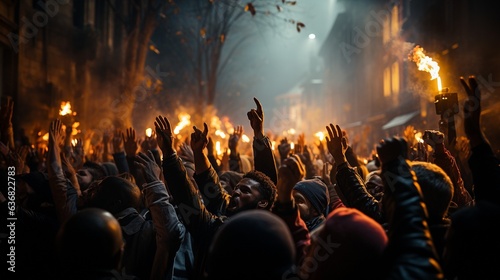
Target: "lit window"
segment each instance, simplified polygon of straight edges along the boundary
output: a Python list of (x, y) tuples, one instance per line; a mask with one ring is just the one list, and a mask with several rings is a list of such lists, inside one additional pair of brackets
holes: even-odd
[(396, 37), (399, 33), (399, 13), (398, 6), (396, 5), (392, 8), (391, 19), (391, 35), (392, 37)]
[(389, 17), (385, 17), (383, 23), (383, 43), (385, 44), (389, 42), (390, 38), (390, 21)]
[(397, 61), (392, 64), (392, 81), (391, 85), (392, 89), (392, 92), (394, 95), (398, 95), (400, 90), (399, 68), (399, 63)]
[(391, 72), (389, 67), (386, 67), (384, 70), (383, 79), (384, 77), (383, 87), (384, 97), (389, 97), (391, 94)]

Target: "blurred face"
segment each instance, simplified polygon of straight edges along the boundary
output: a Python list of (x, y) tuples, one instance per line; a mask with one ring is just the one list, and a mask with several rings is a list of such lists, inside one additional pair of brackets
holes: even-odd
[(236, 186), (232, 194), (227, 210), (228, 214), (234, 214), (240, 212), (244, 210), (261, 208), (265, 208), (267, 205), (267, 201), (262, 199), (261, 196), (262, 196), (259, 189), (260, 184), (256, 181), (252, 179), (248, 178), (243, 178)]
[(223, 188), (224, 188), (229, 195), (232, 195), (233, 191), (233, 190), (230, 185), (229, 183), (222, 179), (221, 178), (220, 183), (222, 187)]
[(92, 182), (93, 178), (92, 174), (85, 168), (79, 169), (76, 175), (78, 182), (82, 191), (87, 189), (91, 182)]
[(292, 193), (293, 196), (296, 204), (300, 213), (300, 216), (302, 220), (306, 222), (312, 219), (318, 215), (317, 211), (312, 206), (307, 198), (304, 197), (299, 191), (293, 190)]

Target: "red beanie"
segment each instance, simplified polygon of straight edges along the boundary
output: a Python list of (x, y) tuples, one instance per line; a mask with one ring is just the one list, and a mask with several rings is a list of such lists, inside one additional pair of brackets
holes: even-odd
[(312, 243), (308, 251), (308, 255), (304, 258), (301, 269), (301, 276), (311, 279), (360, 279), (368, 277), (373, 278), (380, 269), (382, 256), (388, 242), (388, 238), (384, 230), (381, 225), (371, 218), (354, 208), (340, 207), (331, 212), (323, 225), (311, 233)]

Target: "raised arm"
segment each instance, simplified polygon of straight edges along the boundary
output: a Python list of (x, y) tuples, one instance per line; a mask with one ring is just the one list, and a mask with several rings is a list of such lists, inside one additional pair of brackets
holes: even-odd
[(355, 170), (349, 165), (345, 154), (348, 148), (347, 141), (342, 132), (341, 128), (337, 125), (330, 124), (327, 128), (328, 134), (326, 138), (328, 150), (334, 159), (337, 168), (336, 175), (337, 188), (340, 192), (337, 194), (343, 199), (342, 201), (346, 206), (356, 208), (368, 216), (380, 223), (385, 222), (383, 221), (378, 201), (373, 196), (369, 194), (364, 183), (364, 181)]
[(407, 161), (407, 145), (405, 139), (393, 138), (381, 142), (376, 148), (382, 165), (381, 172), (385, 188), (383, 201), (385, 212), (389, 222), (389, 242), (386, 252), (388, 259), (388, 279), (443, 279), (443, 274), (441, 268), (438, 263), (435, 249), (428, 226), (427, 210), (425, 205), (420, 187), (417, 182), (415, 174), (411, 169)]
[(473, 205), (473, 199), (465, 188), (458, 165), (457, 164), (454, 157), (451, 154), (446, 148), (444, 144), (444, 135), (442, 132), (434, 130), (426, 130), (424, 133), (424, 141), (427, 145), (431, 146), (434, 151), (434, 163), (443, 169), (450, 178), (453, 184), (454, 188), (453, 196), (452, 201), (456, 203), (459, 208)]
[(225, 192), (220, 184), (218, 175), (215, 170), (211, 165), (208, 158), (204, 152), (207, 146), (208, 141), (208, 127), (205, 122), (203, 132), (195, 126), (193, 127), (194, 131), (191, 135), (191, 142), (190, 144), (193, 151), (195, 164), (195, 173), (194, 177), (199, 190), (201, 194), (206, 207), (208, 211), (214, 214), (225, 214), (225, 208), (229, 202), (229, 195)]
[(56, 212), (60, 223), (65, 222), (72, 214), (76, 213), (76, 205), (70, 205), (66, 202), (74, 200), (68, 200), (67, 181), (62, 168), (61, 157), (60, 158), (61, 151), (60, 144), (63, 144), (63, 137), (62, 122), (58, 119), (51, 122), (49, 130), (48, 160), (47, 169), (49, 177), (49, 182), (53, 199), (55, 204)]
[(157, 136), (158, 145), (163, 153), (163, 161), (162, 165), (165, 179), (167, 185), (175, 203), (178, 207), (178, 211), (182, 219), (185, 226), (194, 237), (199, 237), (206, 233), (210, 229), (211, 223), (219, 218), (207, 211), (200, 198), (195, 187), (189, 178), (186, 170), (181, 160), (175, 151), (174, 144), (174, 139), (170, 124), (167, 118), (163, 116), (157, 116), (155, 123), (155, 128)]
[(160, 179), (161, 169), (156, 163), (152, 152), (148, 150), (147, 154), (143, 153), (139, 153), (135, 158), (135, 163), (139, 168), (146, 183), (143, 187), (142, 191), (145, 199), (145, 205), (150, 211), (156, 235), (156, 251), (150, 279), (165, 279), (169, 271), (173, 270), (173, 263), (175, 255), (185, 234), (185, 229), (179, 220), (174, 207), (170, 202), (170, 197), (163, 183)]
[(464, 128), (466, 136), (470, 141), (471, 155), (468, 161), (473, 178), (475, 198), (476, 202), (483, 200), (488, 200), (498, 204), (500, 201), (500, 172), (499, 159), (496, 158), (488, 141), (481, 129), (481, 93), (475, 77), (471, 76), (469, 79), (469, 85), (462, 77), (460, 80), (467, 94), (467, 98), (463, 108), (464, 112)]
[(276, 185), (277, 181), (277, 168), (276, 161), (273, 154), (271, 141), (264, 135), (264, 131), (263, 127), (264, 123), (264, 112), (261, 104), (258, 99), (254, 98), (254, 103), (255, 101), (257, 109), (251, 109), (247, 114), (251, 126), (254, 132), (253, 150), (254, 156), (254, 160), (255, 170), (262, 172), (268, 176)]

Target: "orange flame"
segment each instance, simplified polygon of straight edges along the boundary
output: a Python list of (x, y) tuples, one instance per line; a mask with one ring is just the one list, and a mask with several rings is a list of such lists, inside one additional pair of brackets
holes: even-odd
[(325, 136), (324, 133), (325, 132), (320, 131), (314, 134), (316, 135), (314, 136), (318, 137), (319, 141), (323, 141)]
[(216, 141), (216, 151), (217, 155), (221, 155), (222, 154), (221, 145), (220, 141)]
[(145, 133), (147, 137), (151, 137), (152, 133), (152, 128), (147, 128), (145, 131)]
[(243, 134), (242, 137), (242, 142), (247, 143), (251, 142), (250, 141), (250, 139), (247, 135)]
[(440, 68), (438, 63), (428, 56), (424, 54), (424, 49), (418, 45), (409, 53), (409, 59), (414, 62), (415, 62), (418, 67), (418, 70), (428, 72), (431, 76), (431, 80), (437, 79), (438, 87), (438, 91), (442, 90), (441, 80), (439, 74)]
[(72, 113), (71, 106), (70, 102), (69, 101), (67, 102), (63, 101), (62, 103), (61, 101), (61, 109), (59, 111), (59, 115), (64, 116)]
[(180, 121), (177, 125), (174, 130), (174, 134), (179, 134), (182, 129), (187, 126), (191, 124), (190, 118), (191, 118), (189, 114), (185, 113), (180, 113), (178, 116), (178, 117)]
[(223, 131), (219, 130), (217, 130), (215, 131), (215, 135), (216, 135), (222, 138), (223, 139), (227, 138), (226, 137), (226, 135)]

